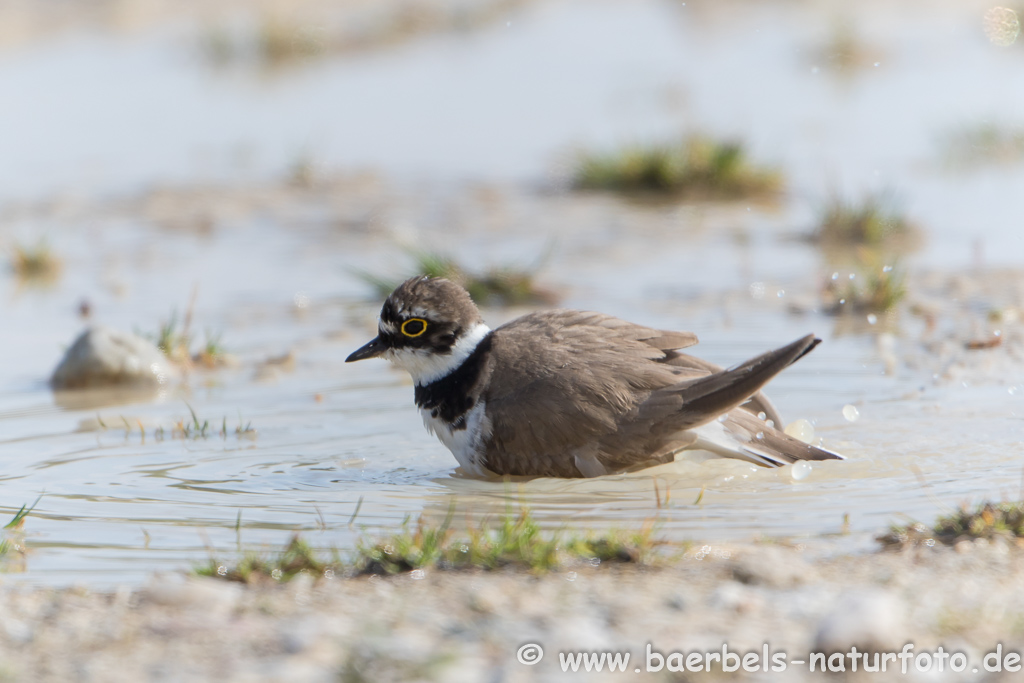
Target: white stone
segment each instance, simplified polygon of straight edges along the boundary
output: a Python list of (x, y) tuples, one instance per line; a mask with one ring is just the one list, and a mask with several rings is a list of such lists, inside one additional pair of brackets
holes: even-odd
[(904, 644), (903, 639), (906, 635), (904, 608), (898, 597), (891, 592), (872, 589), (867, 589), (846, 594), (839, 598), (820, 621), (815, 639), (814, 652), (846, 652), (854, 645), (863, 650), (896, 651)]
[(153, 343), (137, 335), (101, 326), (93, 326), (81, 334), (67, 351), (49, 381), (54, 389), (79, 389), (116, 386), (133, 387), (158, 387), (178, 378), (179, 372)]

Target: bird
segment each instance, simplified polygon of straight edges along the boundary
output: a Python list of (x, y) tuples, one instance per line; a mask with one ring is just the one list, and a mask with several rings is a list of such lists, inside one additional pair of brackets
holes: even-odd
[(446, 278), (417, 276), (404, 281), (386, 298), (380, 311), (377, 336), (347, 357), (346, 362), (382, 357), (412, 375), (415, 402), (427, 428), (453, 453), (464, 475), (487, 478), (497, 476), (587, 478), (636, 470), (671, 461), (680, 453), (690, 449), (773, 468), (798, 461), (844, 459), (841, 455), (784, 434), (780, 415), (761, 389), (771, 378), (815, 348), (822, 341), (812, 334), (726, 369), (680, 351), (698, 343), (695, 333), (653, 329), (601, 313), (564, 309), (542, 310), (524, 315), (491, 330), (464, 287)]

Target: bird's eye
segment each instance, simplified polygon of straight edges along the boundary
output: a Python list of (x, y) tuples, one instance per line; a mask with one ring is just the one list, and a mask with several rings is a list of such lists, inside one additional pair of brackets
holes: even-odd
[(427, 323), (424, 319), (418, 318), (414, 318), (406, 321), (401, 325), (401, 330), (404, 335), (408, 337), (417, 337), (423, 334), (427, 328)]

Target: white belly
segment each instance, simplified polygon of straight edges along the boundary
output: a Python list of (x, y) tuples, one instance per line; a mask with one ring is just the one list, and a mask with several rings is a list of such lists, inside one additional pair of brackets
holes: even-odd
[(474, 406), (466, 416), (466, 429), (453, 430), (442, 419), (431, 417), (430, 410), (420, 409), (425, 426), (430, 433), (435, 434), (442, 443), (449, 449), (466, 472), (476, 476), (487, 476), (488, 470), (483, 466), (484, 441), (490, 434), (490, 425), (485, 413), (485, 404), (481, 401)]

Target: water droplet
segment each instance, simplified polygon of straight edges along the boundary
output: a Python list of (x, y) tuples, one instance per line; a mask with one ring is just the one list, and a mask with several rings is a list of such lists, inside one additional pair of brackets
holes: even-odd
[(849, 275), (849, 279), (852, 280), (854, 280), (856, 276), (856, 274), (854, 273), (850, 273)]
[(831, 275), (831, 278), (833, 281), (838, 280), (839, 276), (838, 270)]
[(757, 416), (759, 419), (764, 420), (766, 419), (766, 413), (763, 411), (762, 411), (758, 413)]
[(727, 420), (728, 416), (727, 414), (723, 414), (718, 417), (718, 422), (723, 423)]
[(779, 291), (778, 289), (777, 296), (778, 298), (782, 298), (785, 294), (785, 290), (781, 289)]
[(889, 265), (885, 265), (882, 269), (883, 272), (887, 273), (892, 271), (893, 267)]
[(774, 421), (772, 419), (768, 419), (767, 421), (766, 419), (766, 425), (771, 428), (773, 428), (775, 425)]
[(987, 38), (995, 45), (1001, 47), (1007, 47), (1013, 44), (1019, 35), (1021, 30), (1020, 21), (1015, 11), (1009, 8), (996, 6), (991, 8), (985, 12), (983, 27)]
[(764, 438), (764, 432), (760, 431), (756, 433), (755, 438), (758, 440), (763, 440)]
[(793, 464), (790, 471), (791, 478), (796, 481), (804, 480), (810, 475), (813, 468), (809, 462), (805, 461), (800, 461)]
[(846, 299), (844, 298), (839, 300), (839, 304), (841, 304), (841, 305), (846, 303)]
[(784, 431), (788, 435), (805, 443), (812, 443), (815, 435), (813, 426), (807, 419), (798, 419), (787, 425)]
[(1016, 393), (1017, 389), (1016, 387), (1012, 386), (1007, 388), (1007, 390), (1010, 395), (1014, 395)]
[(859, 417), (859, 412), (857, 408), (850, 404), (848, 404), (843, 407), (842, 412), (843, 415), (846, 420), (852, 422), (856, 421)]
[(876, 315), (872, 313), (867, 315), (867, 320), (870, 325), (875, 325), (877, 322), (877, 317)]

